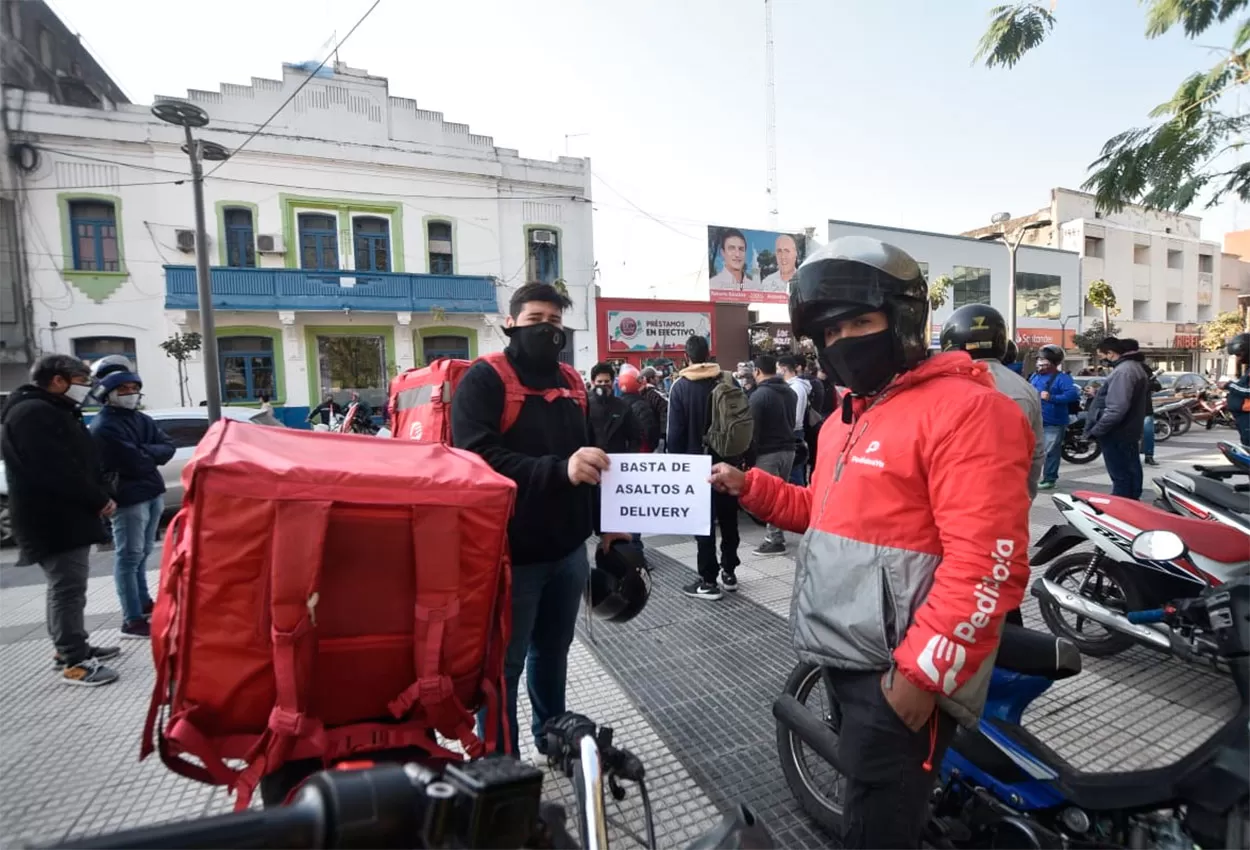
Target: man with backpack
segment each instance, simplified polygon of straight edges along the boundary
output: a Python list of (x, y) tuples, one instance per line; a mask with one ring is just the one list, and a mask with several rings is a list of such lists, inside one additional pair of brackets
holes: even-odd
[[(512, 635), (506, 651), (505, 672), (512, 752), (518, 752), (517, 695), (521, 673), (528, 667), (528, 693), (532, 708), (531, 735), (540, 752), (546, 747), (542, 729), (547, 720), (565, 712), (567, 661), (580, 601), (590, 570), (585, 543), (595, 528), (593, 489), (610, 463), (605, 452), (593, 446), (588, 427), (586, 393), (581, 375), (558, 359), (566, 340), (561, 317), (572, 302), (549, 283), (525, 283), (512, 296), (505, 326), (510, 345), (501, 354), (482, 357), (464, 373), (451, 402), (452, 445), (479, 454), (495, 471), (517, 483), (516, 506), (508, 528), (512, 565)], [(510, 428), (502, 426), (508, 399), (519, 395), (524, 397)], [(605, 547), (630, 535), (602, 535)]]
[[(710, 360), (709, 344), (705, 337), (694, 335), (687, 340), (685, 350), (689, 365), (681, 371), (670, 392), (667, 451), (676, 454), (712, 454), (713, 463), (726, 462), (739, 466), (752, 445), (753, 421), (746, 394), (730, 375)], [(718, 601), (722, 596), (718, 575), (726, 591), (737, 590), (736, 569), (739, 563), (738, 501), (733, 495), (713, 492), (712, 497), (712, 524), (707, 535), (696, 535), (699, 579), (682, 589), (690, 597)], [(719, 525), (721, 536), (719, 568), (717, 562), (715, 533)]]
[[(750, 394), (749, 402), (754, 421), (753, 435), (755, 460), (753, 466), (783, 480), (788, 480), (794, 457), (794, 436), (797, 399), (793, 391), (777, 373), (777, 358), (767, 354), (760, 354), (754, 361), (756, 390)], [(785, 552), (784, 533), (778, 526), (769, 523), (764, 541), (753, 552), (760, 555), (778, 555)]]
[[(668, 416), (668, 400), (664, 392), (659, 389), (662, 380), (654, 367), (646, 367), (641, 373), (644, 383), (640, 394), (655, 414), (660, 432), (657, 447), (665, 441)], [(658, 447), (656, 451), (662, 451), (663, 447)]]
[(807, 410), (811, 388), (809, 382), (800, 373), (798, 358), (792, 355), (785, 355), (778, 359), (779, 373), (796, 396), (796, 410), (794, 440), (794, 460), (788, 481), (801, 486), (807, 483), (807, 466), (809, 454), (806, 438)]

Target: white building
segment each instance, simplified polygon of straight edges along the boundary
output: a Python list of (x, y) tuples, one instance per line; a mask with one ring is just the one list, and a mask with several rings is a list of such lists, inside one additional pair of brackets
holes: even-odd
[[(231, 150), (247, 145), (227, 162), (205, 162), (205, 206), (223, 394), (229, 403), (254, 403), (262, 392), (284, 407), (287, 422), (299, 421), (323, 395), (355, 389), (377, 404), (391, 375), (439, 356), (469, 357), (505, 346), (502, 325), (511, 292), (528, 280), (562, 281), (574, 303), (565, 320), (572, 332), (563, 358), (586, 370), (596, 359), (589, 161), (583, 159), (529, 160), (405, 98), (390, 96), (386, 80), (342, 65), (323, 78), (286, 66), (281, 80), (253, 79), (250, 85), (222, 84), (218, 92), (190, 91), (186, 99), (208, 111), (211, 123), (194, 134)], [(175, 364), (160, 346), (175, 333), (198, 332), (193, 206), (183, 128), (161, 122), (144, 106), (120, 105), (113, 110), (67, 107), (34, 92), (7, 91), (9, 109), (21, 114), (22, 139), (38, 150), (37, 163), (20, 172), (21, 238), (27, 259), (37, 349), (74, 353), (88, 360), (113, 352), (133, 356), (145, 380), (146, 404), (155, 408), (181, 403)], [(181, 393), (193, 405), (205, 399), (198, 353), (188, 365), (189, 381)], [(278, 107), (305, 83), (286, 109)]]
[(1177, 371), (1200, 367), (1201, 325), (1216, 316), (1220, 301), (1222, 267), (1220, 243), (1201, 240), (1201, 217), (1129, 206), (1117, 213), (1100, 213), (1091, 194), (1059, 188), (1052, 190), (1050, 204), (1032, 214), (995, 226), (971, 231), (964, 235), (979, 236), (1004, 226), (1009, 230), (1026, 223), (1046, 219), (1052, 224), (1026, 234), (1025, 244), (1047, 245), (1080, 253), (1082, 260), (1081, 280), (1084, 321), (1101, 320), (1102, 310), (1084, 299), (1085, 288), (1094, 280), (1105, 280), (1116, 293), (1117, 311), (1111, 319), (1122, 337), (1136, 338), (1152, 362)]
[[(946, 319), (958, 308), (967, 304), (984, 303), (996, 308), (1006, 316), (1009, 310), (1008, 293), (1009, 254), (1005, 244), (966, 237), (844, 221), (830, 220), (827, 237), (831, 240), (848, 235), (866, 235), (897, 246), (917, 260), (929, 283), (946, 274), (953, 282), (944, 306), (934, 311), (931, 318), (934, 341)], [(1064, 344), (1070, 350), (1073, 336), (1080, 330), (1080, 258), (1075, 252), (1026, 245), (1019, 248), (1016, 260), (1017, 282), (1017, 339), (1022, 348), (1038, 348), (1046, 344)], [(1075, 362), (1081, 355), (1071, 354)]]

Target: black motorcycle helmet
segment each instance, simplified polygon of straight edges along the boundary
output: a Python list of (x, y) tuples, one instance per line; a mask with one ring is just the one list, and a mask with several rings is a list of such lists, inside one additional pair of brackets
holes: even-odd
[(635, 545), (617, 541), (605, 552), (600, 548), (596, 548), (595, 563), (591, 571), (588, 589), (588, 603), (595, 616), (613, 623), (622, 623), (630, 620), (643, 610), (649, 598), (651, 587), (651, 577), (642, 553)]
[(1060, 346), (1053, 344), (1046, 344), (1038, 352), (1038, 358), (1046, 360), (1053, 365), (1057, 367), (1062, 364), (1065, 358), (1065, 352)]
[(1250, 360), (1250, 333), (1240, 333), (1233, 336), (1227, 341), (1225, 349), (1228, 355), (1239, 360)]
[(942, 351), (965, 351), (975, 359), (989, 359), (1002, 360), (1007, 352), (1008, 336), (1006, 323), (1002, 315), (995, 309), (985, 304), (972, 304), (961, 307), (955, 311), (943, 326), (940, 336), (940, 347)]
[(1001, 360), (1002, 364), (1009, 366), (1017, 362), (1019, 354), (1016, 343), (1012, 340), (1008, 338), (1006, 351)]
[(845, 236), (834, 240), (807, 258), (791, 282), (789, 309), (792, 332), (798, 336), (811, 338), (818, 351), (824, 350), (824, 330), (835, 321), (877, 310), (885, 311), (896, 342), (896, 357), (901, 372), (911, 368), (926, 358), (929, 342), (928, 316), (929, 308), (927, 284), (915, 260), (899, 248), (869, 237)]

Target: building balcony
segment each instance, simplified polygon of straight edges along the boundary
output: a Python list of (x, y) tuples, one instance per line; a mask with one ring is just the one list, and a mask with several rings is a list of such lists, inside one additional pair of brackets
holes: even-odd
[[(414, 274), (262, 268), (211, 268), (212, 303), (215, 310), (294, 310), (327, 311), (426, 312), (439, 308), (448, 313), (497, 313), (498, 309), (493, 278), (479, 276)], [(198, 310), (195, 267), (165, 265), (166, 283), (165, 308), (175, 310)]]

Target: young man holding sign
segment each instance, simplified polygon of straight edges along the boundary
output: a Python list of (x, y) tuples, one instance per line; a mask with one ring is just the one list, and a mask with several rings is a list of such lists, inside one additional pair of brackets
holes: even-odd
[[(480, 359), (464, 375), (453, 396), (451, 420), (454, 446), (479, 454), (497, 472), (517, 482), (516, 508), (508, 529), (512, 561), (512, 635), (504, 660), (513, 753), (518, 753), (517, 694), (521, 672), (528, 665), (528, 691), (533, 711), (531, 730), (537, 746), (542, 750), (541, 729), (547, 720), (564, 712), (568, 654), (581, 597), (590, 572), (585, 543), (593, 530), (592, 491), (609, 462), (605, 452), (593, 446), (589, 433), (584, 386), (577, 372), (558, 361), (565, 339), (561, 313), (570, 306), (569, 299), (547, 283), (528, 283), (513, 294), (505, 332), (511, 341), (505, 351), (506, 362), (497, 366)], [(505, 408), (505, 386), (498, 369), (513, 369), (526, 396), (515, 421), (505, 432), (500, 428)], [(604, 545), (630, 536), (604, 534)]]
[(1029, 501), (1018, 497), (1027, 487), (1034, 436), (1020, 408), (996, 389), (988, 368), (960, 350), (925, 359), (929, 338), (927, 285), (916, 262), (903, 251), (874, 239), (856, 236), (835, 240), (805, 261), (791, 290), (790, 314), (793, 333), (813, 339), (826, 372), (849, 391), (822, 429), (821, 444), (832, 447), (819, 455), (810, 488), (791, 485), (756, 468), (747, 473), (724, 463), (712, 469), (712, 487), (740, 497), (746, 510), (783, 528), (806, 533), (797, 561), (791, 626), (794, 645), (801, 659), (824, 666), (841, 710), (839, 765), (848, 779), (841, 818), (844, 848), (918, 847), (928, 815), (929, 796), (955, 721), (974, 728), (984, 704), (1005, 615), (1020, 603), (1028, 577)]

